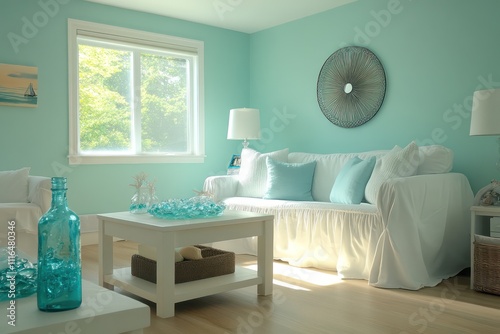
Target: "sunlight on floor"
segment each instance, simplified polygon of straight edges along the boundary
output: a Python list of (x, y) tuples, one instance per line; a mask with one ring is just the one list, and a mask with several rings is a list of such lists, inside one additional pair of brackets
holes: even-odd
[(311, 291), (311, 290), (300, 286), (291, 284), (286, 282), (275, 279), (273, 279), (273, 284), (276, 285), (286, 288), (292, 289), (295, 290), (307, 291)]
[[(291, 279), (301, 281), (318, 286), (328, 286), (341, 283), (342, 279), (335, 272), (327, 273), (305, 268), (294, 267), (284, 263), (274, 262), (273, 265), (274, 276), (280, 276), (287, 277)], [(310, 291), (309, 289), (305, 288), (275, 279), (272, 281), (278, 285), (298, 290)], [(255, 264), (245, 266), (245, 268), (257, 271), (257, 265)]]

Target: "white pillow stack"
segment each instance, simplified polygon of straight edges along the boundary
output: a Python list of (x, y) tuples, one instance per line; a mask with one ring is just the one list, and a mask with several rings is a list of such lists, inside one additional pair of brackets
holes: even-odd
[(249, 148), (243, 148), (241, 155), (241, 164), (239, 174), (239, 182), (237, 192), (237, 196), (242, 197), (249, 197), (262, 198), (266, 192), (267, 186), (267, 170), (266, 159), (269, 157), (277, 161), (284, 162), (288, 162), (288, 148), (282, 150), (266, 153), (261, 153)]
[(413, 141), (403, 149), (397, 145), (385, 155), (378, 159), (365, 189), (365, 198), (369, 203), (376, 204), (378, 192), (381, 185), (387, 180), (397, 177), (406, 177), (415, 175), (420, 163), (419, 149), (416, 143)]
[(416, 173), (417, 175), (430, 174), (447, 173), (451, 171), (453, 166), (453, 151), (446, 147), (439, 145), (432, 145), (428, 146), (419, 146), (420, 164)]

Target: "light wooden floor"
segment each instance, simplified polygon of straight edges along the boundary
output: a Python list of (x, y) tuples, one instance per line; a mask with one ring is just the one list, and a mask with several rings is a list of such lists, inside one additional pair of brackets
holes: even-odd
[[(176, 304), (176, 317), (164, 319), (155, 316), (155, 304), (141, 300), (151, 307), (151, 326), (143, 333), (190, 333), (215, 333), (219, 334), (236, 333), (371, 333), (395, 333), (399, 334), (418, 333), (500, 333), (500, 296), (479, 293), (469, 289), (469, 278), (465, 275), (452, 278), (435, 287), (412, 291), (396, 289), (381, 289), (368, 286), (365, 280), (353, 280), (339, 281), (334, 272), (293, 267), (281, 262), (274, 262), (274, 296), (262, 297), (257, 296), (255, 286)], [(97, 245), (82, 246), (83, 278), (97, 283)], [(137, 244), (127, 241), (115, 242), (115, 268), (130, 266), (130, 256), (136, 252)], [(237, 255), (238, 264), (252, 266), (255, 262), (253, 257)], [(137, 299), (141, 299), (120, 290), (115, 290)]]

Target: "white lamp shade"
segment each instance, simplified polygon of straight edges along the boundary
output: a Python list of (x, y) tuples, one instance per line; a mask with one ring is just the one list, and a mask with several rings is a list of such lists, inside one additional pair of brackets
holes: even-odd
[(227, 139), (245, 140), (250, 139), (260, 139), (260, 113), (258, 109), (248, 108), (239, 108), (235, 109), (231, 109), (229, 116), (229, 123), (228, 128)]
[(473, 103), (471, 117), (470, 135), (500, 135), (500, 89), (492, 89), (490, 90), (486, 90), (476, 91), (473, 96)]

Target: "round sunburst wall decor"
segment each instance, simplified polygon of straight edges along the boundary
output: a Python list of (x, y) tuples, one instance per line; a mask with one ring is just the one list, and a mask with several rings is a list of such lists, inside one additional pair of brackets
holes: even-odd
[(364, 47), (348, 46), (335, 51), (324, 63), (319, 74), (317, 84), (317, 97), (320, 108), (325, 117), (335, 125), (346, 128), (351, 128), (359, 126), (369, 121), (379, 110), (385, 97), (386, 83), (385, 71), (381, 63), (374, 53)]

